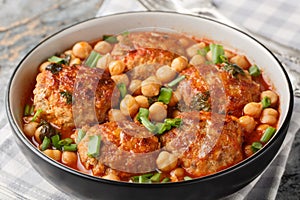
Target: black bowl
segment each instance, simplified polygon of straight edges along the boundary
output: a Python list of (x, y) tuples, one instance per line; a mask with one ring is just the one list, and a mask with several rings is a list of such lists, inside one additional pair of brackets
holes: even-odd
[[(9, 83), (6, 99), (6, 109), (9, 121), (20, 149), (35, 169), (47, 180), (60, 190), (66, 193), (73, 194), (81, 198), (104, 199), (120, 199), (124, 200), (145, 199), (216, 199), (234, 193), (248, 184), (262, 173), (268, 166), (277, 154), (281, 146), (287, 132), (293, 108), (293, 99), (292, 88), (288, 77), (281, 64), (270, 51), (252, 37), (236, 29), (210, 19), (174, 13), (152, 12), (137, 12), (133, 13), (127, 13), (91, 19), (74, 25), (59, 32), (46, 39), (29, 52), (14, 71)], [(184, 32), (199, 37), (203, 37), (218, 41), (225, 45), (236, 47), (263, 68), (264, 73), (273, 80), (273, 86), (280, 95), (280, 116), (277, 134), (257, 153), (243, 161), (227, 169), (208, 176), (183, 182), (159, 184), (142, 184), (113, 181), (95, 177), (77, 171), (67, 167), (47, 157), (32, 144), (22, 132), (22, 115), (25, 98), (32, 89), (34, 84), (38, 66), (45, 59), (68, 48), (77, 41), (82, 40), (90, 41), (99, 38), (102, 34), (117, 33), (130, 29), (140, 28), (141, 27), (153, 27), (173, 29), (180, 32)]]

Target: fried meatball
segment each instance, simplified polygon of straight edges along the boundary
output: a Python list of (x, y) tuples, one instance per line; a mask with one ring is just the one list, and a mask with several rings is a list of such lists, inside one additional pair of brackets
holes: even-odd
[(243, 144), (243, 130), (237, 121), (232, 117), (223, 115), (206, 112), (197, 112), (189, 112), (181, 113), (180, 117), (183, 121), (182, 126), (179, 128), (173, 129), (161, 136), (162, 146), (168, 151), (178, 156), (179, 161), (188, 174), (194, 177), (199, 177), (214, 173), (231, 166), (239, 162), (243, 159), (242, 142)]
[(111, 101), (115, 84), (110, 78), (107, 72), (100, 69), (89, 68), (82, 66), (66, 66), (62, 65), (57, 71), (45, 70), (38, 74), (35, 88), (33, 92), (34, 96), (34, 105), (36, 110), (40, 109), (42, 110), (41, 117), (52, 124), (63, 133), (71, 130), (75, 128), (75, 125), (80, 127), (85, 124), (102, 122), (106, 119), (108, 110), (111, 108)]
[[(130, 121), (125, 121), (121, 122), (109, 122), (91, 127), (87, 131), (85, 136), (78, 145), (78, 151), (81, 161), (86, 169), (92, 169), (94, 175), (99, 176), (103, 176), (106, 172), (107, 169), (111, 168), (120, 173), (126, 174), (127, 173), (143, 173), (155, 170), (155, 159), (157, 156), (160, 146), (158, 138), (151, 133), (144, 127)], [(101, 135), (101, 140), (100, 155), (96, 158), (88, 156), (88, 150), (89, 136), (93, 135)]]
[(246, 74), (241, 74), (234, 76), (229, 72), (223, 69), (222, 67), (214, 65), (204, 65), (199, 67), (191, 66), (180, 73), (185, 76), (185, 79), (179, 83), (178, 90), (182, 97), (182, 101), (179, 105), (179, 109), (182, 111), (201, 110), (233, 115), (239, 117), (242, 115), (242, 109), (248, 102), (259, 101), (260, 88), (258, 84), (252, 80), (252, 78)]

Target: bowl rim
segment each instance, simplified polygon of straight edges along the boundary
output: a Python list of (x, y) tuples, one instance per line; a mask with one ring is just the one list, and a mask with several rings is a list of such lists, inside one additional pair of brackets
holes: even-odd
[[(46, 37), (35, 45), (21, 60), (11, 75), (8, 83), (5, 100), (5, 108), (9, 123), (12, 128), (12, 131), (24, 145), (40, 158), (59, 169), (80, 177), (88, 179), (96, 182), (131, 187), (148, 187), (152, 188), (161, 187), (162, 183), (154, 184), (146, 184), (127, 182), (107, 180), (102, 178), (84, 173), (71, 168), (59, 162), (55, 161), (44, 154), (33, 145), (18, 126), (11, 111), (10, 98), (11, 87), (14, 79), (24, 61), (30, 56), (32, 52), (48, 40), (66, 30), (81, 24), (104, 18), (109, 18), (114, 16), (139, 15), (163, 14), (172, 15), (185, 16), (193, 18), (200, 18), (204, 20), (210, 21), (219, 25), (229, 27), (232, 31), (236, 31), (263, 47), (267, 51), (280, 67), (286, 79), (288, 87), (290, 101), (286, 117), (274, 136), (271, 141), (266, 144), (261, 150), (253, 155), (232, 166), (218, 172), (205, 176), (187, 181), (163, 183), (164, 187), (182, 186), (217, 178), (224, 175), (241, 168), (248, 163), (263, 155), (277, 139), (283, 130), (287, 128), (289, 125), (293, 110), (294, 98), (291, 82), (287, 73), (282, 64), (278, 59), (265, 45), (249, 34), (237, 28), (211, 18), (203, 16), (197, 16), (190, 14), (167, 11), (134, 11), (130, 12), (124, 12), (89, 18), (85, 20), (74, 23), (59, 30)], [(276, 159), (275, 155), (272, 159)]]

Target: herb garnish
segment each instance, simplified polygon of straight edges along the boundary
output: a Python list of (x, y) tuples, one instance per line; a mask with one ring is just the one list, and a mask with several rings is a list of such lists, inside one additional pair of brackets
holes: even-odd
[(62, 65), (57, 63), (52, 63), (46, 66), (46, 70), (52, 71), (50, 72), (53, 74), (55, 74), (60, 73), (58, 72), (62, 70)]
[(60, 91), (61, 96), (65, 98), (66, 98), (66, 102), (67, 104), (71, 104), (72, 102), (72, 94), (70, 92), (66, 91), (62, 91), (61, 93)]
[(223, 66), (223, 70), (224, 70), (230, 73), (231, 75), (235, 77), (239, 74), (244, 75), (245, 73), (243, 69), (237, 65), (235, 64), (227, 63)]

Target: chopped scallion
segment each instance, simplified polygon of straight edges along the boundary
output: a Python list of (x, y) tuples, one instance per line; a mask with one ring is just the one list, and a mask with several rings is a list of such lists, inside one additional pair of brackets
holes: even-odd
[(210, 50), (212, 54), (212, 62), (215, 64), (222, 63), (223, 61), (221, 57), (222, 56), (224, 55), (224, 50), (222, 45), (216, 44), (210, 44)]
[(45, 136), (42, 143), (40, 147), (42, 151), (46, 150), (50, 145), (51, 141), (50, 140), (47, 136)]
[(61, 149), (61, 145), (59, 145), (60, 138), (59, 134), (57, 134), (51, 137), (51, 139), (52, 145), (57, 149)]
[(271, 104), (271, 99), (268, 97), (267, 96), (263, 97), (263, 99), (261, 100), (262, 106), (263, 104), (263, 109), (269, 107)]
[(180, 118), (174, 118), (172, 119), (168, 118), (164, 120), (164, 123), (170, 124), (172, 127), (178, 127), (176, 128), (180, 127), (181, 123), (182, 123), (182, 119)]
[(31, 115), (30, 110), (31, 110), (31, 106), (27, 104), (26, 103), (24, 110), (24, 116), (26, 116)]
[(64, 145), (63, 148), (64, 151), (77, 151), (77, 145), (75, 144), (71, 144), (69, 145)]
[(119, 42), (116, 36), (107, 35), (103, 35), (103, 40), (109, 43), (114, 44)]
[(252, 76), (259, 76), (261, 74), (260, 70), (257, 65), (252, 65), (249, 69), (249, 74)]
[(77, 135), (77, 144), (81, 141), (86, 134), (82, 129), (79, 129)]
[(138, 175), (140, 176), (135, 176), (131, 177), (131, 179), (133, 182), (144, 183), (151, 183), (150, 177), (154, 176), (153, 175), (153, 173), (147, 173), (149, 174)]
[(49, 58), (48, 61), (51, 62), (59, 64), (66, 64), (67, 62), (68, 61), (64, 58), (62, 58), (55, 56), (53, 56)]
[(175, 79), (167, 84), (168, 87), (173, 87), (186, 78), (185, 77), (183, 74), (183, 76), (179, 76)]
[(88, 156), (92, 157), (96, 158), (95, 157), (99, 156), (100, 152), (100, 150), (101, 136), (99, 135), (92, 135), (94, 136), (89, 136), (88, 149)]
[(73, 143), (73, 140), (70, 138), (66, 138), (61, 140), (58, 142), (58, 145), (62, 146), (67, 145), (69, 145)]
[(165, 178), (160, 182), (162, 183), (166, 183), (170, 181), (170, 178), (167, 177)]
[(167, 104), (169, 103), (172, 96), (172, 89), (170, 88), (166, 88), (162, 87), (160, 91), (160, 93), (158, 99), (159, 102), (163, 102), (163, 103)]
[(273, 135), (276, 131), (276, 129), (272, 127), (268, 127), (265, 131), (260, 140), (262, 143), (265, 143), (269, 141), (269, 140)]
[(152, 124), (148, 118), (149, 114), (149, 110), (144, 108), (140, 108), (139, 111), (137, 118), (150, 132), (155, 133), (157, 132), (157, 128), (153, 123)]
[(185, 181), (192, 180), (192, 178), (188, 176), (185, 176), (184, 179)]
[(150, 179), (151, 181), (155, 182), (159, 182), (161, 177), (161, 173), (157, 173), (153, 175)]
[(101, 55), (95, 51), (92, 51), (89, 56), (85, 62), (85, 65), (91, 67), (91, 68), (95, 68), (99, 59), (101, 58)]
[(206, 56), (207, 52), (210, 50), (209, 46), (205, 46), (204, 48), (200, 49), (197, 50), (197, 54), (201, 55), (202, 56)]
[(38, 109), (34, 115), (31, 121), (34, 122), (39, 116), (43, 110), (42, 109)]
[(118, 86), (117, 87), (120, 92), (121, 98), (123, 99), (127, 93), (126, 85), (124, 83), (120, 83), (116, 85)]
[(251, 146), (252, 150), (254, 153), (260, 149), (262, 148), (262, 144), (259, 142), (253, 142)]
[(157, 134), (161, 134), (165, 132), (166, 131), (167, 131), (171, 129), (171, 125), (167, 123), (158, 123), (156, 124), (157, 128)]

